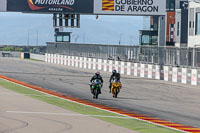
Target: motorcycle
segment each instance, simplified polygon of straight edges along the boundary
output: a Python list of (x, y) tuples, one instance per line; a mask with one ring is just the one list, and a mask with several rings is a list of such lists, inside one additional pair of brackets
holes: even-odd
[(100, 90), (102, 86), (102, 82), (101, 84), (100, 80), (97, 79), (93, 81), (91, 85), (91, 93), (93, 94), (93, 98), (96, 99), (98, 99), (98, 95), (100, 94)]
[(118, 95), (122, 86), (120, 81), (116, 79), (112, 82), (111, 89), (111, 93), (112, 93), (114, 98), (117, 98)]

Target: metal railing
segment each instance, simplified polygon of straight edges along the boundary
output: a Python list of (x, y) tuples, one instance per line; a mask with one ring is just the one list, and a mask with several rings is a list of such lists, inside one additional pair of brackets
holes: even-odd
[(77, 56), (95, 58), (103, 59), (118, 60), (125, 61), (138, 62), (152, 64), (159, 64), (172, 66), (193, 67), (200, 67), (200, 48), (186, 48), (168, 47), (146, 46), (133, 46), (111, 45), (107, 45), (87, 44), (83, 44), (61, 43), (49, 43), (51, 42), (47, 43), (47, 53), (68, 55), (71, 56)]

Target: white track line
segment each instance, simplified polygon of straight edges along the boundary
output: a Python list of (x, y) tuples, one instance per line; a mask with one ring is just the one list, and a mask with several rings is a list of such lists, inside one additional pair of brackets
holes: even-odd
[(28, 96), (34, 96), (47, 97), (54, 97), (49, 95), (44, 94), (46, 95), (42, 95), (30, 94), (25, 94), (11, 93), (0, 93), (0, 95), (16, 95), (23, 96), (21, 95), (25, 96), (23, 95)]
[(126, 119), (132, 119), (128, 117), (123, 117), (113, 116), (99, 115), (88, 115), (78, 114), (74, 114), (60, 113), (45, 112), (32, 112), (18, 111), (5, 111), (8, 113), (23, 114), (32, 114), (47, 115), (55, 115), (70, 116), (75, 116), (90, 117), (100, 117), (111, 118)]

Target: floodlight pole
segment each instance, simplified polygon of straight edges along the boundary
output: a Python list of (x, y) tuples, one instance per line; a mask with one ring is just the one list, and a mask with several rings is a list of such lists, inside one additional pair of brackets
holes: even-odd
[(164, 78), (164, 70), (163, 68), (165, 60), (164, 55), (164, 46), (166, 46), (166, 16), (159, 16), (158, 23), (158, 46), (159, 46), (158, 50), (159, 54), (158, 52), (159, 57), (160, 73), (160, 79), (163, 80)]
[(166, 21), (165, 17), (167, 16), (159, 16), (159, 18), (158, 22), (159, 20), (158, 25), (158, 46), (166, 46), (166, 22), (164, 21)]

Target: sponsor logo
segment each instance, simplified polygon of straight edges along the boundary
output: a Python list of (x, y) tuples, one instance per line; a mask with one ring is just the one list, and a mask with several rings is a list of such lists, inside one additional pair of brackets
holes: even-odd
[(102, 0), (102, 11), (114, 11), (114, 0)]
[(155, 0), (102, 0), (102, 11), (110, 11), (127, 12), (135, 12), (150, 13), (154, 13), (159, 12), (159, 6), (155, 4)]
[(34, 10), (47, 9), (51, 11), (62, 11), (63, 9), (74, 10), (74, 9), (69, 6), (73, 6), (75, 4), (75, 0), (28, 0), (28, 4), (31, 10)]

